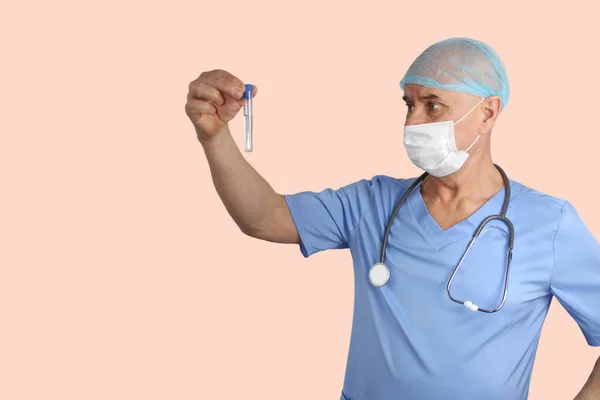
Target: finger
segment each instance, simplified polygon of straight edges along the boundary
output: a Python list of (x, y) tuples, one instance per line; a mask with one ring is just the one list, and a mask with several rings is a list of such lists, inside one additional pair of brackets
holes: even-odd
[(216, 114), (216, 109), (214, 105), (207, 101), (193, 98), (188, 101), (189, 110), (195, 113), (210, 114)]
[(217, 88), (208, 85), (208, 84), (200, 82), (196, 82), (190, 86), (190, 98), (193, 98), (203, 100), (207, 100), (212, 102), (217, 105), (223, 105), (225, 101), (221, 93)]
[[(252, 98), (254, 98), (256, 96), (257, 92), (257, 87), (253, 85), (251, 85), (252, 87)], [(245, 84), (244, 86), (244, 92), (245, 90)]]
[(199, 81), (214, 87), (220, 91), (236, 99), (241, 99), (245, 90), (245, 84), (239, 79), (226, 71), (220, 70), (216, 70), (205, 73), (200, 76)]
[[(239, 107), (243, 107), (245, 99), (244, 98), (238, 99), (233, 98), (233, 99)], [(254, 98), (256, 96), (257, 92), (257, 87), (253, 85), (252, 86), (253, 89), (252, 96), (250, 97)], [(231, 96), (227, 96), (228, 98)]]

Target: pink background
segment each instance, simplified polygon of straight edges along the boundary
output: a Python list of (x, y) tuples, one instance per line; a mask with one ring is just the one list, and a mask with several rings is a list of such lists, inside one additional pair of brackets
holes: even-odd
[[(244, 156), (281, 193), (334, 188), (380, 173), (403, 178), (419, 174), (403, 152), (402, 133), (405, 111), (398, 82), (413, 59), (432, 42), (451, 36), (467, 36), (490, 43), (505, 61), (511, 85), (511, 98), (493, 133), (493, 155), (512, 179), (572, 202), (596, 238), (600, 238), (597, 183), (599, 132), (597, 125), (600, 63), (596, 53), (600, 31), (592, 1), (549, 2), (375, 1), (199, 1), (154, 2), (3, 1), (0, 16), (0, 114), (2, 186), (0, 236), (0, 399), (7, 399), (338, 399), (343, 383), (353, 307), (353, 272), (348, 251), (328, 251), (304, 259), (296, 246), (263, 242), (244, 236), (230, 218), (214, 190), (204, 154), (184, 110), (188, 86), (204, 70), (223, 69), (256, 86), (254, 152)], [(600, 351), (587, 345), (574, 320), (554, 301), (543, 330), (531, 385), (530, 400), (571, 399), (584, 384)], [(243, 149), (243, 119), (241, 112), (230, 124), (239, 145)]]

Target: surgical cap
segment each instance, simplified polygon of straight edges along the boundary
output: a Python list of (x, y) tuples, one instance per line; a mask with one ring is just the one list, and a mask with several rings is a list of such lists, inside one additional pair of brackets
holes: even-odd
[(503, 64), (497, 53), (488, 45), (479, 41), (467, 38), (450, 38), (435, 43), (428, 47), (412, 64), (400, 82), (400, 86), (403, 91), (406, 84), (416, 84), (431, 88), (467, 93), (481, 97), (498, 96), (501, 100), (501, 111), (506, 105), (509, 98), (509, 87), (507, 75)]

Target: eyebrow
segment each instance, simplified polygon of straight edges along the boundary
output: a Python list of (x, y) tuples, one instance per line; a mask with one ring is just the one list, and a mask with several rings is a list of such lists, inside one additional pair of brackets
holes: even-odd
[[(434, 94), (427, 94), (429, 95), (422, 96), (418, 96), (418, 99), (421, 100), (440, 100), (442, 99), (438, 96)], [(408, 96), (404, 95), (402, 98), (405, 102), (409, 100)]]

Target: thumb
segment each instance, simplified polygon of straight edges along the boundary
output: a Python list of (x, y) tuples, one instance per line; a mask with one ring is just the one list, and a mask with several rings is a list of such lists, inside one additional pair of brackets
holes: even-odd
[[(235, 99), (235, 100), (239, 107), (241, 107), (243, 106), (246, 99), (245, 99), (243, 95), (241, 99)], [(256, 95), (258, 90), (256, 86), (255, 85), (251, 85), (252, 87), (252, 97), (253, 99)]]

